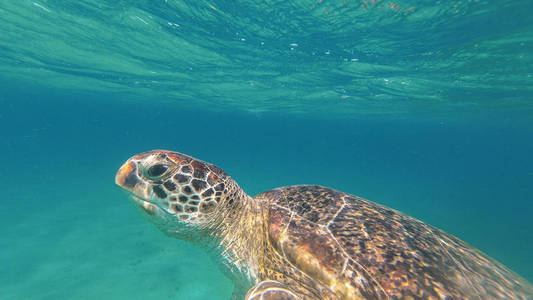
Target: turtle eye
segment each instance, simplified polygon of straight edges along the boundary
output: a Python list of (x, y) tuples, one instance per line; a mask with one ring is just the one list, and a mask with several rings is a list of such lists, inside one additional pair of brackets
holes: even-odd
[(159, 177), (165, 173), (168, 169), (168, 166), (164, 164), (156, 164), (152, 166), (147, 170), (147, 174), (151, 177)]

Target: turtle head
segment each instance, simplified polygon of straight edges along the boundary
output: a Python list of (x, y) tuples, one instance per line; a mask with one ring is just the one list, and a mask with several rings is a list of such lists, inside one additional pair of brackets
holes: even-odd
[(228, 192), (227, 184), (230, 179), (223, 170), (213, 165), (180, 153), (162, 150), (154, 150), (133, 156), (118, 170), (115, 180), (117, 185), (130, 192), (136, 203), (149, 215), (153, 222), (168, 234), (180, 236), (188, 228), (208, 223), (216, 214), (217, 208)]

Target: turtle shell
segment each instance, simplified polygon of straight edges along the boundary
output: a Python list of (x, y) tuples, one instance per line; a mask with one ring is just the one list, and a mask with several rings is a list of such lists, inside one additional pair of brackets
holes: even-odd
[(281, 264), (273, 262), (273, 267), (290, 278), (275, 278), (293, 286), (297, 281), (316, 290), (311, 293), (323, 299), (328, 292), (342, 299), (533, 299), (533, 287), (526, 281), (499, 263), (453, 236), (397, 211), (367, 200), (329, 188), (311, 185), (285, 187), (266, 192), (256, 197), (267, 201), (269, 206), (267, 229), (271, 246), (285, 262)]

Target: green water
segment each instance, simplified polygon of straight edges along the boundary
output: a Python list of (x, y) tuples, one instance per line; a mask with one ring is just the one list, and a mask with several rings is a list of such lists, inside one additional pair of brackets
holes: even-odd
[(533, 5), (527, 1), (377, 1), (93, 1), (4, 1), (0, 3), (0, 149), (3, 158), (0, 170), (0, 299), (229, 299), (233, 287), (202, 250), (161, 234), (113, 183), (116, 170), (132, 154), (152, 149), (172, 149), (220, 165), (251, 195), (282, 185), (311, 183), (329, 186), (390, 206), (454, 234), (490, 255), (527, 279), (533, 281), (533, 159), (533, 52), (533, 20), (529, 15)]

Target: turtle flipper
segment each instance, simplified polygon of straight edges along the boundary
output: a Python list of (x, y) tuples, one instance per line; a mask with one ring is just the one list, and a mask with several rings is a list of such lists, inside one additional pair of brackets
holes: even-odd
[(246, 295), (245, 300), (299, 300), (300, 298), (296, 295), (284, 285), (277, 281), (262, 281), (250, 289)]

